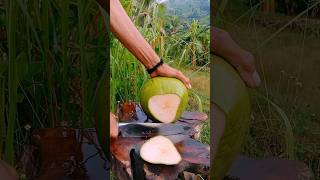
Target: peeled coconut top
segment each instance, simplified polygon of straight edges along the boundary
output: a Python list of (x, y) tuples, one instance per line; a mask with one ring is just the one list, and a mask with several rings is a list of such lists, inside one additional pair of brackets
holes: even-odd
[(160, 135), (149, 139), (143, 144), (140, 150), (140, 155), (142, 159), (150, 163), (154, 164), (175, 165), (179, 163), (182, 159), (181, 156), (174, 145), (169, 139), (165, 137)]
[(140, 98), (141, 104), (143, 109), (148, 115), (161, 122), (166, 123), (171, 123), (177, 120), (185, 109), (188, 101), (188, 94), (187, 89), (183, 83), (179, 80), (175, 78), (161, 77), (157, 77), (148, 80), (142, 88)]

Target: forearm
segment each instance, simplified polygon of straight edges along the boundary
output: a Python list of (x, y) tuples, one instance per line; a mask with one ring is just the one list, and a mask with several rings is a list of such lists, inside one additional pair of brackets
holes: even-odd
[(118, 0), (110, 0), (110, 24), (111, 30), (114, 34), (129, 51), (148, 69), (154, 67), (160, 60), (159, 56), (156, 53), (149, 44), (142, 36), (126, 13), (121, 4)]

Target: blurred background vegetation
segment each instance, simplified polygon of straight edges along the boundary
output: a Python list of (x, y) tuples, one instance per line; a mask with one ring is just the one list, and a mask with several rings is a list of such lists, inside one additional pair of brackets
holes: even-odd
[(320, 102), (320, 30), (320, 1), (316, 0), (238, 0), (231, 1), (221, 0), (213, 4), (214, 12), (214, 25), (227, 30), (234, 39), (244, 48), (252, 52), (255, 56), (258, 70), (263, 80), (261, 87), (257, 90), (251, 90), (252, 104), (253, 108), (251, 126), (248, 132), (248, 138), (246, 144), (243, 149), (244, 154), (255, 157), (264, 157), (275, 156), (303, 161), (312, 169), (316, 179), (320, 179)]
[(106, 12), (102, 11), (95, 1), (73, 0), (22, 0), (4, 1), (0, 0), (0, 7), (0, 133), (0, 156), (13, 165), (23, 149), (23, 145), (30, 141), (30, 133), (38, 128), (53, 127), (63, 125), (75, 127), (92, 127), (94, 123), (92, 114), (94, 109), (93, 102), (96, 87), (98, 81), (105, 70), (108, 56), (107, 41), (108, 35), (106, 27), (107, 19)]

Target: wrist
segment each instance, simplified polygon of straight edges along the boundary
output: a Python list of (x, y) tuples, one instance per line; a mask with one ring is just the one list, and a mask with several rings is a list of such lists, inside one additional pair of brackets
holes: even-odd
[(159, 62), (152, 67), (151, 68), (147, 68), (147, 71), (150, 75), (154, 73), (154, 72), (158, 72), (157, 71), (163, 64), (164, 63), (162, 59), (160, 59)]
[(156, 56), (152, 58), (149, 59), (151, 60), (145, 61), (144, 65), (146, 69), (150, 69), (157, 65), (161, 60), (161, 58), (157, 56)]

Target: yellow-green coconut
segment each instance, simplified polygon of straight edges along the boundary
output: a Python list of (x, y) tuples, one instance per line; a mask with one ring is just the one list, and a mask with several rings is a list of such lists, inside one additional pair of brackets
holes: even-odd
[(159, 121), (163, 123), (172, 123), (179, 119), (186, 107), (188, 102), (188, 91), (185, 85), (179, 80), (175, 78), (163, 77), (156, 77), (148, 80), (142, 87), (140, 97), (140, 101), (142, 108), (147, 115), (153, 119)]

